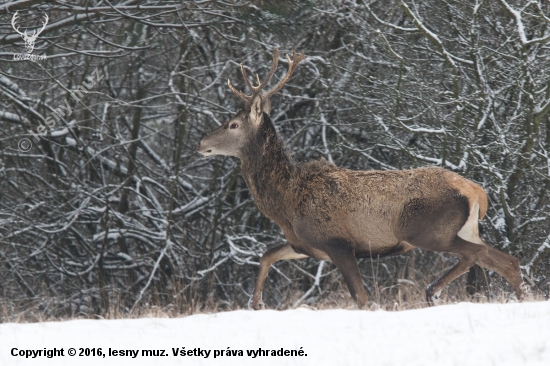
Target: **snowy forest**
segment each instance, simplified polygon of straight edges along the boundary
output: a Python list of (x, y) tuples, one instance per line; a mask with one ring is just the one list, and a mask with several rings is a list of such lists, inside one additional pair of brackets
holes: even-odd
[[(286, 73), (286, 53), (304, 52), (306, 56), (286, 86), (271, 99), (271, 117), (296, 162), (324, 158), (341, 167), (359, 170), (387, 170), (434, 166), (449, 169), (480, 184), (489, 194), (489, 210), (479, 229), (485, 242), (518, 258), (533, 290), (547, 296), (550, 284), (550, 2), (543, 0), (392, 0), (308, 1), (218, 0), (178, 1), (94, 0), (60, 1), (17, 0), (0, 3), (0, 295), (0, 320), (128, 313), (153, 306), (177, 313), (190, 310), (247, 308), (262, 252), (285, 240), (281, 230), (259, 212), (241, 176), (238, 159), (230, 157), (204, 157), (197, 153), (198, 142), (243, 106), (227, 86), (227, 79), (240, 90), (247, 90), (238, 65), (263, 79), (269, 70), (274, 47), (280, 48), (279, 67), (271, 83), (275, 83)], [(360, 267), (370, 300), (387, 309), (424, 307), (424, 287), (457, 262), (451, 255), (416, 250), (396, 257), (360, 259)], [(283, 309), (305, 304), (338, 307), (353, 304), (340, 273), (331, 263), (310, 259), (275, 263), (268, 275), (263, 297), (268, 308)], [(475, 266), (442, 293), (448, 301), (507, 301), (513, 291), (499, 275)], [(37, 35), (31, 54), (44, 57), (29, 61), (15, 55), (30, 54), (21, 34)]]

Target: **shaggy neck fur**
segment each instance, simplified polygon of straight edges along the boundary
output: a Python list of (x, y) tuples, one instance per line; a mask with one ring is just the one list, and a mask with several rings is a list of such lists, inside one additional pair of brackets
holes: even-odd
[(285, 150), (284, 143), (277, 134), (273, 124), (268, 115), (264, 113), (262, 121), (257, 132), (242, 150), (242, 174), (248, 187), (252, 194), (261, 212), (281, 226), (286, 228), (289, 224), (284, 217), (289, 217), (286, 213), (291, 194), (290, 181), (295, 167)]

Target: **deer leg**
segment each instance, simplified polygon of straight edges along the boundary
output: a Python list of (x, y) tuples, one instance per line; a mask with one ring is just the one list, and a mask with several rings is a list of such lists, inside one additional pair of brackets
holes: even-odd
[(518, 300), (523, 300), (525, 295), (523, 288), (525, 285), (522, 279), (519, 262), (517, 258), (500, 251), (487, 245), (488, 250), (487, 254), (482, 257), (478, 260), (478, 264), (483, 267), (493, 270), (504, 278), (511, 285), (517, 296)]
[(429, 306), (433, 306), (438, 298), (440, 291), (452, 281), (461, 275), (468, 272), (471, 267), (485, 255), (486, 255), (488, 246), (469, 242), (457, 236), (446, 251), (457, 254), (461, 257), (459, 262), (447, 272), (439, 279), (431, 283), (426, 289), (426, 298)]
[(249, 303), (249, 307), (255, 310), (263, 309), (265, 305), (262, 300), (262, 294), (265, 282), (270, 266), (274, 263), (281, 260), (300, 259), (309, 257), (306, 255), (297, 253), (289, 244), (286, 244), (269, 249), (263, 254), (260, 260), (260, 267), (252, 297)]
[(338, 239), (332, 239), (324, 248), (331, 260), (341, 272), (345, 280), (351, 295), (359, 308), (365, 308), (368, 300), (366, 291), (364, 287), (356, 258), (353, 250), (347, 241)]

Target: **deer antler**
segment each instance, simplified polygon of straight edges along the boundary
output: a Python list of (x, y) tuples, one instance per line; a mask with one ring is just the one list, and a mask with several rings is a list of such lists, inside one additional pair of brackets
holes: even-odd
[(266, 91), (266, 96), (269, 97), (279, 91), (288, 81), (297, 67), (300, 62), (305, 58), (305, 53), (297, 54), (293, 49), (293, 57), (292, 61), (287, 53), (286, 58), (289, 64), (287, 73), (283, 79), (273, 88), (267, 92)]
[(275, 48), (273, 54), (273, 63), (269, 73), (264, 82), (260, 82), (258, 75), (256, 75), (258, 86), (254, 86), (249, 82), (248, 77), (244, 68), (243, 64), (240, 64), (241, 72), (243, 76), (245, 82), (252, 92), (252, 95), (249, 96), (233, 87), (233, 86), (228, 78), (228, 85), (231, 91), (240, 99), (246, 103), (250, 102), (256, 94), (258, 94), (267, 84), (275, 72), (278, 64), (278, 58), (279, 52), (277, 48)]
[[(256, 86), (252, 85), (249, 81), (243, 65), (240, 65), (241, 71), (246, 84), (253, 93), (250, 95), (246, 95), (245, 93), (234, 88), (229, 79), (228, 81), (228, 85), (231, 91), (240, 99), (246, 103), (248, 103), (258, 94), (262, 92), (273, 76), (278, 66), (278, 61), (279, 51), (276, 47), (273, 52), (273, 59), (272, 66), (267, 77), (261, 83), (257, 74), (256, 78), (258, 85)], [(284, 77), (274, 88), (267, 92), (263, 92), (265, 96), (269, 97), (278, 91), (287, 83), (298, 64), (301, 61), (305, 58), (305, 54), (303, 53), (297, 55), (295, 51), (293, 51), (293, 59), (292, 61), (288, 55), (286, 55), (289, 65), (289, 69)]]
[(247, 75), (242, 64), (240, 65), (242, 74), (248, 87), (252, 90), (253, 94), (254, 95), (263, 90), (274, 74), (278, 66), (278, 62), (279, 50), (275, 47), (273, 54), (273, 59), (272, 66), (268, 75), (264, 80), (264, 81), (260, 83), (258, 75), (256, 77), (258, 82), (258, 86), (254, 86), (249, 83)]

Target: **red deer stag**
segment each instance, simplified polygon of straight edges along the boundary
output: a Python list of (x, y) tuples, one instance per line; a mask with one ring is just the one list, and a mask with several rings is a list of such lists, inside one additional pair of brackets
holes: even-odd
[(487, 212), (487, 199), (485, 191), (478, 185), (451, 171), (435, 167), (393, 171), (357, 171), (340, 168), (323, 159), (305, 163), (294, 163), (285, 151), (284, 144), (278, 135), (270, 118), (270, 97), (285, 85), (305, 55), (293, 52), (292, 61), (287, 54), (288, 73), (271, 91), (263, 91), (278, 67), (278, 50), (274, 49), (273, 63), (267, 78), (256, 86), (251, 84), (242, 65), (241, 72), (252, 93), (248, 95), (234, 88), (228, 79), (229, 89), (245, 103), (244, 108), (212, 132), (199, 143), (198, 150), (203, 155), (230, 155), (240, 159), (243, 177), (261, 212), (279, 225), (284, 232), (288, 244), (271, 248), (262, 256), (251, 304), (252, 309), (263, 309), (262, 292), (269, 267), (277, 261), (310, 257), (332, 261), (343, 275), (352, 297), (361, 309), (367, 305), (367, 294), (363, 284), (356, 258), (399, 254), (417, 248), (450, 253), (460, 257), (460, 261), (439, 279), (430, 284), (425, 291), (430, 306), (438, 299), (440, 291), (455, 278), (467, 272), (472, 265), (477, 264), (495, 271), (508, 281), (519, 299), (523, 298), (523, 284), (518, 260), (514, 257), (494, 249), (481, 240), (478, 231), (478, 222)]

